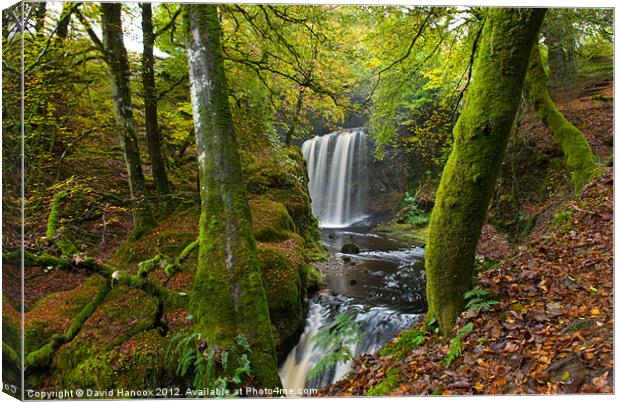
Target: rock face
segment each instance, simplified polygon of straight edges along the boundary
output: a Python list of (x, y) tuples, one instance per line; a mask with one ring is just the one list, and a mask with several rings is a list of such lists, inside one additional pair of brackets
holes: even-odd
[[(169, 385), (183, 386), (191, 384), (176, 374), (176, 362), (166, 357), (166, 350), (171, 338), (177, 334), (191, 332), (192, 319), (185, 308), (166, 308), (160, 311), (155, 299), (140, 289), (115, 285), (92, 315), (86, 321), (74, 339), (58, 349), (48, 370), (29, 376), (29, 387), (36, 389), (60, 383), (64, 388), (97, 389), (115, 388), (142, 389), (160, 388)], [(309, 264), (312, 255), (320, 255), (321, 251), (317, 221), (312, 214), (303, 159), (299, 150), (289, 147), (276, 158), (263, 158), (261, 162), (246, 164), (244, 174), (252, 216), (253, 226), (278, 356), (286, 356), (303, 330), (307, 297), (312, 290), (318, 288), (322, 281), (321, 274)], [(94, 274), (85, 281), (75, 279), (76, 273), (66, 272), (65, 282), (75, 284), (72, 289), (52, 292), (34, 304), (26, 316), (26, 353), (36, 350), (58, 333), (63, 333), (84, 305), (93, 298), (104, 279)], [(191, 206), (173, 214), (161, 222), (155, 229), (138, 240), (125, 242), (108, 263), (135, 274), (139, 263), (159, 254), (174, 258), (198, 236), (199, 207)], [(194, 251), (183, 264), (183, 271), (168, 279), (161, 269), (151, 273), (148, 279), (175, 292), (191, 293), (197, 255)]]
[(412, 153), (406, 153), (403, 148), (385, 147), (383, 159), (379, 160), (374, 156), (374, 145), (369, 148), (370, 155), (368, 156), (369, 164), (369, 184), (368, 205), (371, 213), (379, 215), (384, 215), (390, 218), (396, 211), (403, 198), (404, 193), (407, 188), (414, 188), (418, 186), (423, 173), (423, 170)]

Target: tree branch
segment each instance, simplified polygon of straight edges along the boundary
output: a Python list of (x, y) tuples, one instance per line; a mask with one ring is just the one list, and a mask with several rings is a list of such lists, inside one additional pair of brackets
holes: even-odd
[(92, 28), (89, 22), (78, 9), (75, 13), (78, 18), (85, 29), (92, 42), (93, 42), (97, 49), (101, 51), (104, 55), (106, 54), (105, 49), (102, 42), (98, 37)]
[(416, 34), (413, 38), (405, 54), (377, 73), (377, 80), (367, 99), (362, 103), (367, 105), (370, 101), (380, 82), (382, 74), (408, 58), (419, 37), (420, 37), (430, 18), (434, 13), (434, 8), (431, 9), (421, 25), (420, 25)]
[(171, 17), (171, 18), (167, 24), (165, 25), (159, 30), (153, 33), (154, 40), (156, 38), (171, 28), (176, 22), (177, 17), (179, 16), (183, 8), (179, 6), (177, 10)]

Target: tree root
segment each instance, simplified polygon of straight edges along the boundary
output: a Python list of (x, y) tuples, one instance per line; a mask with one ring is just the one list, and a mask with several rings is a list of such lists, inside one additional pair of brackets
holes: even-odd
[[(140, 263), (137, 274), (131, 274), (127, 271), (121, 271), (105, 263), (98, 262), (93, 258), (79, 254), (77, 247), (63, 235), (64, 229), (59, 223), (59, 205), (67, 198), (66, 191), (59, 191), (53, 199), (46, 232), (47, 240), (58, 248), (63, 257), (58, 257), (45, 253), (37, 255), (25, 250), (18, 250), (1, 256), (4, 263), (21, 266), (23, 260), (23, 266), (56, 267), (67, 271), (84, 270), (90, 274), (97, 274), (105, 278), (105, 282), (94, 299), (85, 306), (72, 323), (64, 335), (55, 334), (47, 344), (25, 356), (24, 365), (27, 372), (49, 368), (54, 352), (64, 344), (72, 341), (77, 335), (86, 321), (102, 303), (114, 284), (140, 289), (157, 300), (157, 310), (153, 319), (131, 328), (126, 334), (107, 345), (106, 350), (111, 349), (137, 334), (155, 328), (161, 328), (164, 335), (167, 331), (167, 325), (161, 320), (166, 307), (173, 308), (182, 308), (188, 306), (188, 294), (171, 291), (165, 287), (148, 280), (148, 274), (161, 267), (169, 279), (177, 272), (182, 270), (181, 266), (198, 246), (198, 239), (189, 244), (171, 264), (166, 256), (158, 255)], [(21, 359), (15, 350), (3, 342), (3, 356), (19, 369), (21, 365)]]
[(11, 365), (15, 372), (19, 372), (21, 369), (21, 358), (19, 354), (9, 345), (3, 341), (2, 344), (2, 352), (3, 360), (7, 359), (9, 364)]
[(82, 328), (87, 319), (93, 314), (96, 309), (104, 300), (111, 288), (109, 283), (105, 282), (94, 299), (85, 306), (72, 323), (64, 335), (53, 335), (51, 341), (37, 350), (32, 352), (25, 356), (24, 364), (27, 372), (48, 367), (50, 365), (53, 353), (64, 344), (72, 341)]

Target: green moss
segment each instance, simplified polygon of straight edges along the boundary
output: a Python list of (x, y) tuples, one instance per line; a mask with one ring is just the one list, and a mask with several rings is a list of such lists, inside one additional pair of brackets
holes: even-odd
[(79, 252), (74, 244), (67, 236), (64, 232), (64, 227), (60, 225), (60, 208), (62, 204), (66, 199), (68, 195), (65, 191), (60, 191), (54, 196), (52, 200), (50, 213), (48, 217), (47, 231), (46, 232), (47, 239), (56, 245), (63, 255), (72, 256)]
[(78, 363), (74, 370), (69, 372), (62, 378), (61, 383), (68, 388), (74, 388), (100, 390), (104, 390), (112, 388), (116, 388), (115, 377), (111, 365), (114, 361), (111, 354), (104, 352), (98, 352), (91, 348), (89, 357)]
[(175, 367), (166, 359), (165, 355), (168, 339), (161, 336), (159, 330), (155, 329), (141, 332), (132, 337), (127, 349), (122, 343), (114, 352), (115, 359), (112, 365), (114, 372), (115, 388), (138, 389), (149, 389), (160, 388), (164, 384), (173, 383)]
[(272, 324), (274, 328), (274, 339), (278, 351), (285, 350), (290, 344), (303, 326), (305, 319), (305, 300), (310, 290), (317, 289), (321, 286), (324, 280), (318, 271), (307, 264), (303, 251), (303, 240), (297, 236), (297, 240), (292, 239), (281, 243), (259, 243), (258, 254), (262, 269), (264, 285)]
[(383, 224), (374, 229), (376, 232), (385, 234), (412, 244), (424, 245), (428, 242), (429, 227), (428, 225), (424, 226), (416, 226), (406, 223), (388, 222), (390, 223)]
[(244, 169), (244, 178), (249, 193), (254, 196), (262, 196), (279, 203), (285, 207), (294, 224), (294, 230), (304, 238), (307, 249), (320, 247), (319, 239), (320, 235), (318, 228), (318, 223), (312, 213), (310, 199), (307, 186), (308, 179), (305, 167), (305, 162), (300, 150), (295, 147), (286, 147), (272, 157), (247, 164)]
[(2, 345), (2, 350), (3, 358), (7, 357), (5, 358), (12, 364), (17, 368), (21, 367), (21, 356), (17, 353), (15, 349), (5, 342), (3, 340)]
[(28, 323), (28, 327), (25, 332), (24, 345), (25, 353), (27, 354), (40, 348), (50, 341), (52, 334), (54, 333), (50, 333), (47, 327), (47, 322), (38, 321), (34, 322)]
[(300, 294), (302, 287), (300, 272), (305, 268), (293, 263), (282, 251), (275, 248), (261, 248), (258, 253), (263, 271), (263, 277), (269, 305), (271, 311), (290, 310), (297, 310), (301, 302), (301, 298)]
[(25, 356), (24, 363), (26, 368), (31, 371), (45, 368), (50, 365), (53, 353), (65, 343), (71, 342), (82, 328), (85, 322), (93, 313), (98, 306), (102, 303), (110, 288), (106, 281), (102, 286), (94, 299), (84, 306), (84, 307), (72, 322), (66, 332), (62, 335), (57, 334), (52, 336), (50, 341), (43, 346), (29, 353)]
[(283, 204), (269, 199), (264, 196), (254, 197), (249, 199), (249, 203), (252, 215), (252, 223), (254, 236), (257, 241), (268, 242), (277, 242), (285, 240), (291, 237), (291, 232), (295, 232), (295, 226), (287, 210)]
[(571, 210), (560, 210), (555, 213), (551, 220), (551, 225), (555, 227), (559, 233), (568, 231), (572, 227), (573, 223), (573, 214)]
[(18, 312), (14, 310), (7, 300), (6, 295), (3, 294), (3, 300), (2, 331), (2, 340), (14, 349), (19, 349), (21, 344), (21, 330), (20, 332), (21, 325)]
[[(196, 207), (187, 209), (182, 209), (174, 213), (160, 223), (159, 225), (143, 235), (140, 239), (134, 240), (126, 240), (118, 249), (111, 261), (113, 265), (120, 266), (135, 272), (137, 268), (138, 263), (152, 258), (157, 255), (178, 256), (187, 245), (195, 241), (198, 236), (198, 220), (199, 212)], [(195, 262), (195, 257), (191, 256), (185, 261), (188, 263)]]
[(305, 266), (305, 273), (302, 277), (302, 281), (303, 285), (308, 291), (317, 290), (322, 287), (325, 283), (325, 278), (321, 272), (317, 269), (309, 265)]
[(538, 44), (532, 53), (527, 77), (529, 92), (529, 96), (532, 101), (534, 110), (536, 114), (550, 131), (557, 143), (559, 143), (566, 158), (566, 163), (572, 174), (572, 181), (576, 192), (594, 177), (600, 173), (599, 169), (589, 144), (582, 132), (566, 119), (559, 111), (549, 95), (547, 88), (547, 76), (543, 65)]
[(398, 379), (398, 369), (392, 367), (387, 373), (385, 379), (379, 383), (369, 388), (367, 392), (367, 396), (385, 396), (390, 392), (397, 388), (400, 383)]

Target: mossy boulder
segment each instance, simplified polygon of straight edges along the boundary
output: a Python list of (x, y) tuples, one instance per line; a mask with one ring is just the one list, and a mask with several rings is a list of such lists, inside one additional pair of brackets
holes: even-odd
[(280, 203), (263, 196), (257, 196), (249, 199), (252, 216), (252, 223), (255, 240), (263, 242), (274, 242), (283, 241), (290, 238), (295, 232), (295, 226), (285, 206)]
[(142, 291), (121, 286), (115, 286), (109, 293), (101, 306), (87, 319), (78, 335), (72, 341), (61, 346), (58, 350), (52, 363), (52, 376), (61, 379), (63, 386), (69, 388), (95, 389), (118, 388), (143, 389), (157, 385), (156, 378), (170, 371), (164, 355), (167, 342), (156, 323), (157, 305), (155, 300)]
[(320, 273), (308, 264), (299, 243), (304, 240), (299, 239), (291, 239), (278, 243), (258, 243), (259, 259), (262, 267), (263, 277), (263, 282), (266, 292), (274, 335), (274, 339), (279, 358), (283, 357), (294, 344), (298, 336), (303, 329), (305, 318), (307, 297), (310, 291), (319, 287), (322, 280)]
[(102, 282), (101, 278), (92, 276), (84, 284), (71, 290), (52, 293), (37, 301), (34, 307), (25, 314), (25, 353), (27, 354), (40, 348), (50, 341), (54, 335), (63, 334), (67, 331), (75, 317), (79, 314), (83, 307), (95, 297)]
[(296, 232), (304, 238), (307, 247), (318, 247), (319, 241), (318, 223), (312, 212), (311, 203), (307, 185), (308, 179), (305, 162), (301, 151), (295, 147), (287, 147), (275, 158), (265, 158), (248, 163), (244, 169), (244, 177), (250, 198), (256, 195), (264, 195), (273, 201), (281, 203), (286, 209), (296, 228)]
[[(135, 272), (137, 268), (137, 264), (148, 259), (152, 258), (156, 255), (164, 255), (174, 258), (190, 243), (198, 237), (198, 230), (199, 208), (194, 206), (175, 213), (165, 219), (155, 228), (137, 240), (128, 240), (123, 243), (113, 257), (111, 263), (116, 266), (121, 266), (125, 269), (130, 271)], [(186, 262), (190, 265), (195, 265), (196, 258), (195, 254)]]

